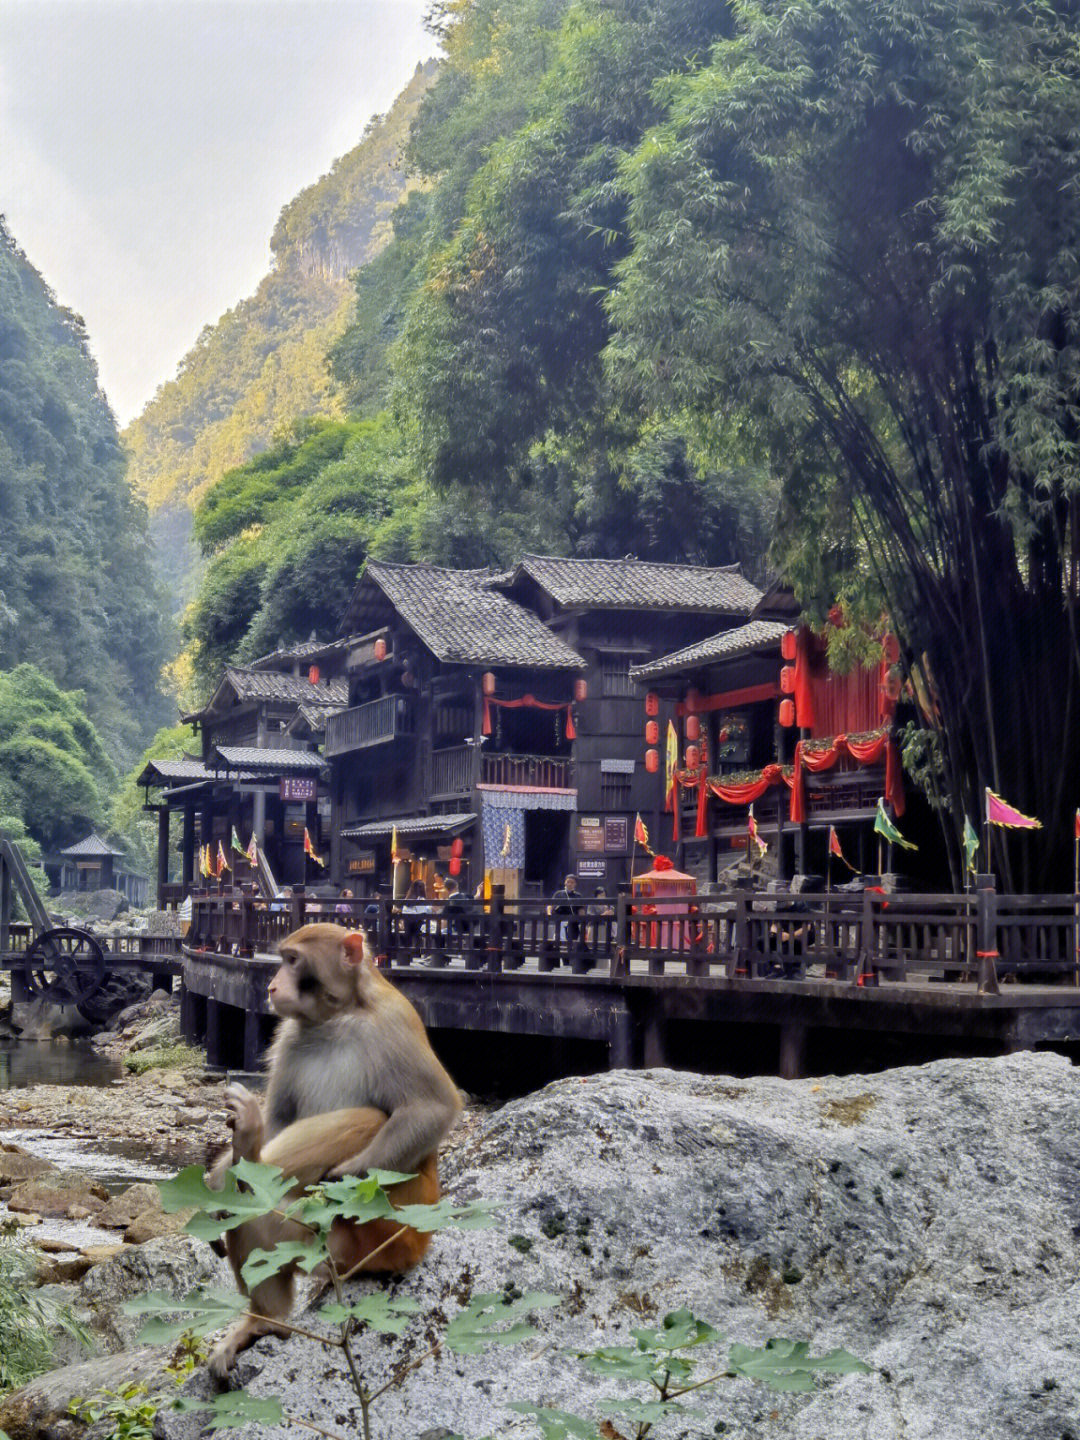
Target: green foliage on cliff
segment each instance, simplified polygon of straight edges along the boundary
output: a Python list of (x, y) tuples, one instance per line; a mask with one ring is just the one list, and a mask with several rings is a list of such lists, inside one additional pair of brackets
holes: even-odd
[(271, 241), (274, 267), (251, 296), (204, 329), (173, 380), (165, 385), (122, 436), (132, 459), (131, 480), (153, 510), (195, 504), (222, 475), (268, 446), (278, 428), (306, 415), (341, 416), (326, 367), (326, 350), (344, 326), (351, 310), (350, 271), (375, 256), (388, 238), (390, 215), (407, 184), (399, 161), (410, 121), (431, 78), (432, 66), (420, 67), (387, 116), (374, 118), (361, 142), (283, 209)]
[[(153, 577), (144, 506), (130, 492), (114, 419), (100, 390), (81, 319), (61, 306), (0, 221), (0, 517), (0, 672), (31, 661), (65, 689), (85, 692), (85, 706), (115, 756), (128, 759), (164, 710), (157, 679), (165, 653), (164, 603)], [(44, 750), (45, 769), (58, 759)], [(40, 735), (37, 743), (50, 747), (54, 738)]]

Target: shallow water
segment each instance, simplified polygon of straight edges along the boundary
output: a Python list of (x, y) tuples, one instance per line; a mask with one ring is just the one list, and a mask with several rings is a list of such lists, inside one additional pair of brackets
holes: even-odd
[(117, 1061), (103, 1056), (86, 1043), (35, 1042), (0, 1040), (0, 1090), (25, 1088), (36, 1085), (71, 1085), (106, 1086), (123, 1074), (122, 1065)]

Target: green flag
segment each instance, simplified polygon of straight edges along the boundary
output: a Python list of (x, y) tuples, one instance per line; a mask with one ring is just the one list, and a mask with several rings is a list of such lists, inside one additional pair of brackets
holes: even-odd
[(962, 843), (965, 859), (965, 870), (976, 874), (977, 868), (976, 859), (980, 844), (978, 835), (969, 818), (965, 815)]
[(246, 855), (246, 852), (240, 841), (239, 837), (233, 825), (231, 836), (231, 847), (233, 851), (242, 855)]
[(898, 845), (905, 849), (916, 850), (918, 846), (903, 837), (885, 811), (883, 798), (879, 798), (874, 824), (874, 832), (882, 836), (887, 842)]

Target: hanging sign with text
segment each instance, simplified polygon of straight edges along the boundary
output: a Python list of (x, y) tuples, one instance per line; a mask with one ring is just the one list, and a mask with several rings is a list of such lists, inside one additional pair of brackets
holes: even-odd
[(304, 776), (281, 776), (279, 782), (279, 795), (281, 800), (288, 802), (314, 802), (318, 797), (318, 786), (316, 778)]

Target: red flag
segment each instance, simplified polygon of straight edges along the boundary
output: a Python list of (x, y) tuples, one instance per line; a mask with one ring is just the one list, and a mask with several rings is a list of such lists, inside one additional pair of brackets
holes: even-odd
[(845, 857), (843, 855), (835, 826), (830, 826), (829, 832), (828, 853), (844, 861)]
[(986, 814), (987, 823), (1013, 828), (1042, 828), (1041, 823), (1037, 818), (1026, 816), (1007, 803), (998, 795), (987, 787), (985, 792)]
[(768, 847), (760, 835), (751, 803), (749, 808), (748, 819), (748, 842), (752, 842), (757, 848), (759, 855), (764, 855)]
[[(647, 849), (649, 837), (647, 829), (639, 813), (635, 817), (634, 836), (634, 843)], [(1080, 827), (1080, 811), (1078, 811), (1078, 827)], [(1080, 828), (1077, 833), (1080, 834)]]
[(308, 831), (305, 826), (304, 833), (304, 854), (321, 867), (324, 867), (325, 863), (315, 850)]
[(1080, 809), (1077, 809), (1075, 815), (1074, 834), (1075, 840), (1080, 840)]

